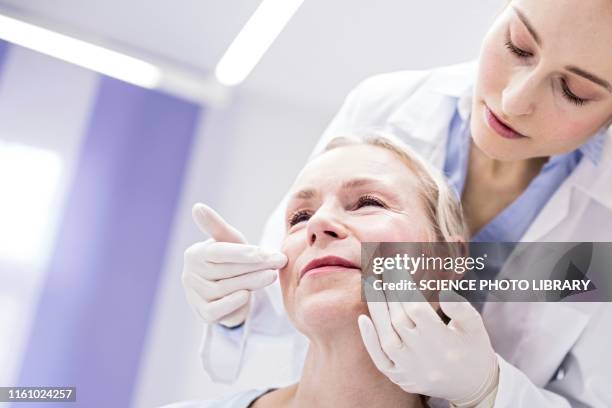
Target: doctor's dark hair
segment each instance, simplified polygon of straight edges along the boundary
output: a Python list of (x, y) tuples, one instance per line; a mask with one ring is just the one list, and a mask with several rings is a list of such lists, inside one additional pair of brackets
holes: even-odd
[(430, 241), (437, 242), (454, 242), (459, 236), (467, 242), (469, 238), (468, 229), (464, 217), (461, 204), (456, 195), (451, 189), (441, 173), (435, 168), (424, 160), (406, 144), (395, 136), (375, 134), (357, 137), (346, 137), (342, 136), (333, 138), (324, 148), (324, 152), (345, 146), (358, 145), (368, 145), (380, 147), (390, 151), (403, 161), (406, 166), (416, 175), (420, 196), (432, 227), (433, 235)]

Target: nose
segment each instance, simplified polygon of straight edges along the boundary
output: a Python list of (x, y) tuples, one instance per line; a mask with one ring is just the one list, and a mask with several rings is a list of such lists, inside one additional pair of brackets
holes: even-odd
[(312, 215), (308, 221), (307, 230), (307, 238), (309, 246), (318, 246), (323, 247), (336, 240), (340, 240), (347, 237), (347, 229), (340, 221), (337, 211), (332, 208), (322, 206)]
[(517, 74), (512, 77), (502, 93), (502, 112), (509, 117), (523, 116), (533, 114), (535, 107), (535, 103), (537, 87), (537, 78), (535, 72)]

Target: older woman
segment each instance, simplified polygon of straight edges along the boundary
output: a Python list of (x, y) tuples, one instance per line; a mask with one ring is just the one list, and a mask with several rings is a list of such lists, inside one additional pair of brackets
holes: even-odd
[[(288, 315), (295, 327), (309, 339), (309, 345), (305, 364), (299, 383), (273, 391), (265, 390), (250, 391), (223, 401), (203, 403), (184, 403), (183, 407), (303, 407), (307, 406), (362, 407), (421, 407), (427, 404), (421, 396), (407, 393), (391, 381), (375, 367), (364, 345), (357, 322), (360, 315), (368, 314), (368, 305), (361, 300), (362, 276), (360, 266), (361, 242), (417, 242), (465, 239), (466, 231), (458, 202), (438, 174), (398, 142), (379, 137), (362, 141), (335, 138), (324, 152), (306, 165), (291, 188), (285, 219), (285, 234), (282, 249), (289, 261), (279, 272), (284, 304)], [(495, 355), (488, 343), (490, 361), (495, 365)], [(436, 314), (426, 302), (425, 307)]]

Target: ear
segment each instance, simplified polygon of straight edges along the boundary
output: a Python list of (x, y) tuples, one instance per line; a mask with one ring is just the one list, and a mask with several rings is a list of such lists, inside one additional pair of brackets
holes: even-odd
[(453, 235), (448, 241), (453, 247), (457, 251), (455, 256), (459, 256), (464, 257), (469, 255), (469, 245), (465, 237), (458, 235)]

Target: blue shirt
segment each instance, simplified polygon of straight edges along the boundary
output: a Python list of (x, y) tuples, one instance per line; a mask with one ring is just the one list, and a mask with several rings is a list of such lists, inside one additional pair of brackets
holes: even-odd
[[(569, 153), (552, 156), (522, 194), (471, 238), (471, 242), (518, 242), (541, 210), (564, 180), (569, 176), (584, 156), (595, 164), (599, 161), (605, 140), (605, 131), (602, 130), (579, 148)], [(463, 118), (458, 107), (450, 124), (444, 166), (444, 173), (458, 196), (461, 197), (465, 183), (471, 137), (468, 117)]]

